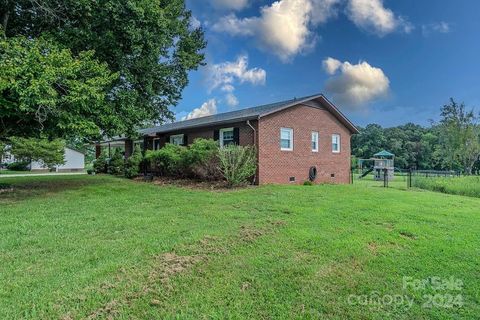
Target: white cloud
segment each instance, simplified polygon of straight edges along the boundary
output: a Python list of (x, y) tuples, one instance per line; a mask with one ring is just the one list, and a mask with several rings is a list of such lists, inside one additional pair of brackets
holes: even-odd
[(349, 0), (346, 11), (348, 17), (359, 27), (365, 30), (375, 33), (380, 36), (383, 36), (399, 29), (407, 33), (411, 32), (413, 29), (413, 25), (408, 22), (403, 18), (395, 15), (392, 10), (384, 7), (383, 0)]
[[(364, 61), (357, 64), (352, 64), (347, 61), (336, 67), (328, 69), (328, 63), (325, 61), (329, 60), (331, 65), (333, 60), (338, 61), (338, 60), (331, 58), (324, 60), (324, 68), (333, 76), (326, 81), (326, 91), (332, 95), (334, 100), (341, 105), (348, 108), (356, 109), (375, 99), (383, 97), (388, 94), (390, 81), (384, 73), (382, 69), (374, 67)], [(330, 73), (333, 69), (334, 71)]]
[(233, 14), (228, 15), (219, 20), (213, 27), (213, 31), (226, 32), (234, 36), (254, 36), (259, 47), (265, 51), (270, 52), (276, 55), (283, 61), (288, 61), (296, 55), (314, 46), (317, 38), (317, 36), (310, 29), (321, 23), (327, 22), (328, 18), (336, 14), (336, 5), (342, 0), (280, 0), (272, 3), (270, 6), (265, 6), (261, 8), (260, 16), (255, 17), (239, 18)]
[(337, 16), (338, 10), (337, 5), (343, 0), (313, 0), (312, 5), (311, 22), (315, 25), (325, 23), (332, 17)]
[(249, 0), (211, 0), (212, 5), (216, 8), (218, 9), (233, 10), (241, 10), (245, 8), (249, 5)]
[(222, 91), (227, 92), (233, 92), (235, 88), (234, 87), (234, 86), (230, 84), (225, 84), (227, 85), (223, 85), (221, 89)]
[(227, 93), (226, 97), (225, 95), (226, 103), (231, 107), (236, 107), (239, 103), (238, 99), (237, 98), (234, 94), (230, 92), (231, 93)]
[(208, 67), (208, 83), (210, 92), (215, 89), (220, 87), (223, 91), (230, 92), (234, 90), (234, 84), (238, 82), (242, 84), (246, 82), (255, 85), (261, 85), (265, 84), (266, 78), (266, 71), (260, 68), (252, 68), (248, 69), (248, 56), (243, 55), (238, 57), (236, 61), (219, 63), (220, 64), (215, 64)]
[(432, 33), (449, 33), (451, 29), (449, 23), (445, 22), (441, 22), (424, 25), (422, 25), (422, 33), (424, 36), (428, 36)]
[(217, 103), (215, 99), (211, 99), (201, 105), (201, 107), (197, 108), (196, 108), (186, 115), (186, 116), (182, 117), (182, 120), (186, 120), (207, 116), (212, 115), (217, 113)]
[(323, 66), (325, 70), (329, 75), (333, 75), (338, 69), (342, 64), (342, 62), (336, 59), (329, 57), (323, 61)]

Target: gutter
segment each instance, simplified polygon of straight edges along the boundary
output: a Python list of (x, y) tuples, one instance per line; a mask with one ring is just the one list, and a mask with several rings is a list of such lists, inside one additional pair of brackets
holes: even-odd
[[(252, 130), (253, 132), (253, 142), (254, 148), (257, 154), (256, 156), (257, 160), (257, 172), (259, 165), (259, 158), (257, 144), (256, 142), (257, 138), (256, 139), (257, 134), (257, 130), (251, 125), (250, 120), (247, 120), (246, 123)], [(256, 184), (257, 173), (256, 175), (256, 172), (253, 178), (253, 184)], [(258, 119), (257, 122), (258, 124)]]

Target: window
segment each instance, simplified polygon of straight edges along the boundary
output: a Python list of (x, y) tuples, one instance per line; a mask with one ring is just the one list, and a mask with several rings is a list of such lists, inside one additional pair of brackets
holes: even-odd
[(292, 151), (293, 149), (293, 129), (289, 128), (281, 128), (280, 133), (280, 144), (281, 150), (286, 151)]
[(311, 135), (311, 144), (312, 152), (318, 152), (318, 132), (313, 131)]
[(225, 129), (220, 129), (219, 134), (220, 145), (221, 147), (229, 145), (234, 144), (234, 129), (232, 128), (223, 128)]
[(184, 135), (182, 134), (177, 134), (179, 135), (174, 135), (170, 136), (170, 143), (176, 145), (183, 145), (184, 141)]
[(340, 135), (336, 134), (333, 134), (332, 137), (332, 152), (337, 153), (341, 152), (340, 151)]
[(157, 138), (153, 140), (153, 146), (154, 150), (156, 150), (160, 149), (160, 139)]

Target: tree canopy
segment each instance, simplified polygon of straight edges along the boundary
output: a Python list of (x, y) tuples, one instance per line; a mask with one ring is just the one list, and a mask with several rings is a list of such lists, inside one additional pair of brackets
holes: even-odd
[(2, 94), (0, 98), (1, 105), (0, 112), (0, 136), (15, 136), (36, 137), (44, 130), (49, 136), (60, 137), (67, 133), (71, 135), (90, 136), (95, 137), (102, 128), (113, 126), (116, 118), (109, 105), (105, 103), (106, 91), (117, 76), (109, 71), (107, 66), (95, 60), (91, 51), (82, 52), (75, 58), (68, 49), (61, 49), (53, 43), (44, 39), (28, 39), (24, 37), (16, 37), (0, 41), (0, 90)]
[(480, 169), (480, 127), (473, 111), (466, 111), (465, 104), (460, 104), (451, 99), (450, 103), (441, 108), (441, 119), (439, 123), (434, 123), (429, 127), (425, 127), (411, 123), (389, 128), (383, 128), (377, 124), (369, 124), (364, 128), (360, 128), (360, 134), (352, 136), (352, 155), (358, 158), (368, 159), (379, 151), (385, 149), (395, 154), (395, 166), (404, 169), (410, 168), (444, 170), (458, 170), (468, 174)]
[[(60, 126), (54, 113), (43, 114), (47, 119), (41, 124), (34, 124), (31, 108), (43, 108), (39, 103), (44, 101), (30, 100), (30, 108), (24, 111), (18, 88), (12, 95), (11, 85), (0, 87), (2, 111), (8, 105), (22, 110), (27, 122), (51, 137), (84, 134), (90, 138), (97, 128), (102, 134), (111, 135), (123, 133), (129, 134), (145, 122), (162, 121), (173, 116), (169, 108), (179, 101), (183, 89), (188, 83), (188, 72), (195, 69), (204, 62), (202, 50), (206, 46), (201, 29), (193, 29), (190, 25), (191, 13), (185, 7), (184, 0), (128, 0), (124, 1), (108, 0), (4, 0), (0, 10), (0, 21), (5, 38), (1, 47), (11, 48), (18, 47), (28, 56), (31, 51), (40, 46), (45, 50), (34, 50), (30, 63), (44, 59), (51, 64), (36, 68), (35, 73), (45, 72), (49, 81), (36, 82), (32, 84), (38, 92), (47, 92), (50, 102), (65, 114), (74, 111), (71, 119), (64, 118)], [(71, 92), (88, 81), (93, 82), (94, 100), (90, 92)], [(1, 75), (4, 83), (22, 79), (20, 70), (9, 70), (9, 79)], [(12, 122), (3, 121), (1, 135), (13, 128)], [(54, 53), (62, 56), (62, 62), (57, 64), (49, 57)], [(103, 117), (90, 118), (95, 107), (99, 109)], [(67, 78), (73, 79), (69, 87), (63, 81), (63, 72), (68, 72)], [(4, 49), (2, 60), (12, 55), (12, 50)], [(6, 120), (5, 115), (0, 113), (0, 120)], [(86, 121), (78, 122), (80, 117), (85, 117)], [(55, 86), (59, 79), (62, 86)], [(65, 99), (71, 104), (65, 105)], [(85, 108), (86, 103), (92, 108)]]

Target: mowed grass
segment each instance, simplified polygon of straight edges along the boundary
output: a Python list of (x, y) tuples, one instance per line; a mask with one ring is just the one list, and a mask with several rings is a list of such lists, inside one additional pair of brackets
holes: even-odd
[[(306, 319), (474, 319), (480, 314), (480, 199), (422, 191), (408, 191), (371, 185), (266, 186), (219, 192), (159, 186), (105, 176), (71, 176), (67, 177), (30, 177), (1, 180), (13, 185), (14, 191), (0, 193), (0, 319), (31, 318), (96, 319), (110, 318), (127, 319), (284, 319), (289, 318)], [(422, 280), (431, 277), (462, 280), (462, 286), (456, 290), (435, 290), (430, 286), (418, 290), (403, 287), (403, 277)], [(428, 295), (461, 295), (463, 306), (453, 306), (439, 301), (428, 308)], [(406, 303), (362, 303), (362, 296), (377, 298), (403, 296), (413, 299), (411, 307)]]
[(451, 194), (461, 195), (480, 198), (480, 176), (473, 176), (451, 177), (431, 177), (413, 176), (412, 183), (415, 187), (433, 191)]

